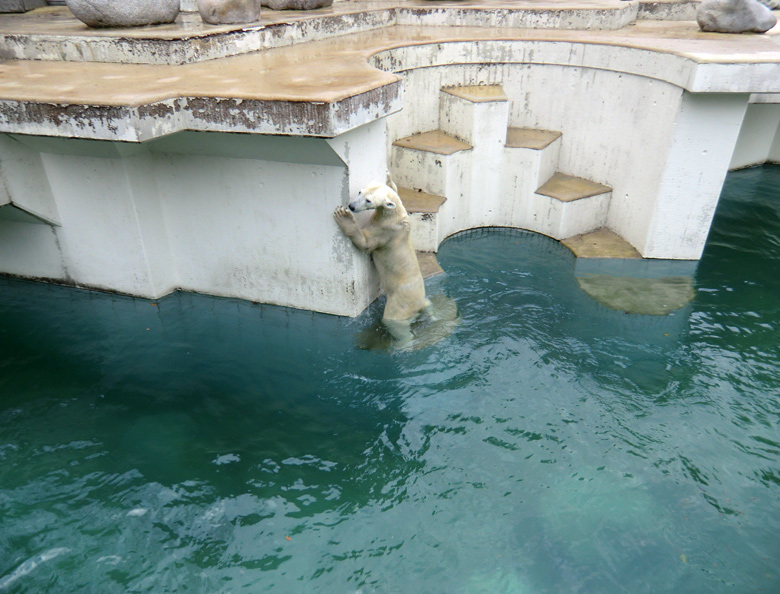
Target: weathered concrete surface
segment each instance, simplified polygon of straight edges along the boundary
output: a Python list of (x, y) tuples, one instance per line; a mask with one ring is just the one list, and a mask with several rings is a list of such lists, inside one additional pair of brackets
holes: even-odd
[[(274, 47), (280, 47), (394, 25), (467, 26), (495, 29), (520, 28), (575, 29), (620, 29), (637, 18), (637, 3), (616, 0), (517, 0), (421, 4), (416, 0), (347, 0), (313, 11), (290, 12), (274, 10), (264, 12), (257, 23), (213, 25), (205, 24), (196, 12), (183, 12), (173, 24), (133, 28), (110, 32), (100, 29), (87, 29), (62, 6), (0, 20), (0, 46), (5, 58), (163, 64), (186, 63), (243, 54)], [(194, 1), (183, 5), (190, 9)], [(291, 0), (297, 5), (304, 0)]]
[(703, 0), (697, 12), (697, 21), (702, 31), (724, 33), (764, 33), (774, 27), (777, 22), (776, 18), (768, 7), (757, 0)]
[(133, 27), (174, 22), (180, 10), (180, 0), (123, 0), (119, 2), (112, 0), (66, 0), (66, 5), (75, 17), (87, 25), (94, 28)]
[(0, 57), (11, 59), (173, 65), (207, 61), (220, 58), (251, 53), (270, 48), (283, 47), (391, 26), (396, 23), (396, 11), (392, 3), (370, 3), (362, 1), (340, 3), (327, 9), (305, 13), (264, 11), (258, 23), (211, 25), (204, 22), (197, 11), (181, 13), (174, 23), (151, 26), (108, 30), (87, 28), (64, 7), (52, 7), (22, 15), (11, 15), (0, 19)]
[[(665, 82), (695, 93), (780, 93), (780, 46), (777, 35), (742, 37), (717, 36), (700, 32), (694, 22), (641, 22), (625, 31), (564, 31), (503, 29), (498, 40), (491, 31), (480, 28), (420, 28), (399, 26), (219, 60), (176, 66), (8, 60), (0, 64), (0, 128), (8, 132), (116, 140), (139, 141), (185, 129), (332, 136), (400, 109), (401, 86), (394, 70), (448, 65), (455, 60), (472, 64), (511, 63), (545, 66), (568, 66), (631, 74)], [(89, 86), (73, 83), (80, 80), (90, 80)]]

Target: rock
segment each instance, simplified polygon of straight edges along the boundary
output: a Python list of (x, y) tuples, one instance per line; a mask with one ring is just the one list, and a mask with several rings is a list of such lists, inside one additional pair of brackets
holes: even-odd
[(702, 31), (726, 33), (742, 33), (747, 32), (764, 33), (776, 25), (777, 19), (769, 8), (756, 0), (703, 0), (697, 12), (697, 21)]
[(262, 0), (263, 5), (273, 10), (311, 10), (331, 6), (334, 0)]
[(46, 5), (45, 0), (0, 0), (0, 13), (21, 13)]
[(197, 4), (198, 10), (203, 21), (211, 25), (249, 23), (259, 20), (261, 11), (261, 0), (197, 0)]
[(173, 22), (179, 13), (180, 5), (180, 0), (66, 0), (66, 4), (76, 18), (93, 28), (145, 26)]

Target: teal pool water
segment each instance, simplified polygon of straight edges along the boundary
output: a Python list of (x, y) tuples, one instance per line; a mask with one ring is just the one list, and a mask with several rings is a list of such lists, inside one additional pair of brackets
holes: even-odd
[(578, 288), (571, 253), (551, 239), (505, 230), (467, 235), (445, 242), (438, 258), (447, 274), (430, 282), (429, 289), (457, 300), (463, 319), (452, 335), (432, 347), (411, 352), (359, 350), (355, 339), (381, 315), (377, 305), (355, 320), (182, 293), (154, 302), (0, 279), (0, 593), (212, 592), (373, 594), (700, 593), (780, 592), (780, 166), (730, 173), (706, 251), (693, 279), (694, 301), (666, 316), (636, 315), (604, 307)]

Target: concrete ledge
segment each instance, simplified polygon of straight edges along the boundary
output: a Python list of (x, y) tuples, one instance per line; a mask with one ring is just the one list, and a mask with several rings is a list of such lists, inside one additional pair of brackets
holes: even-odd
[(430, 214), (437, 213), (446, 200), (446, 197), (436, 195), (407, 188), (399, 187), (398, 192), (405, 208), (410, 213), (423, 213)]
[[(396, 73), (451, 64), (538, 64), (611, 71), (661, 80), (693, 92), (775, 94), (780, 93), (780, 46), (777, 35), (723, 36), (701, 33), (695, 23), (642, 22), (621, 32), (512, 29), (501, 29), (502, 39), (491, 38), (495, 32), (482, 28), (427, 28), (396, 26), (261, 52), (191, 64), (163, 66), (126, 64), (7, 60), (0, 63), (0, 132), (133, 141), (157, 137), (184, 129), (330, 137), (397, 111), (401, 105), (401, 90)], [(4, 26), (25, 14), (0, 17)], [(87, 79), (90, 85), (73, 84)], [(298, 30), (291, 24), (290, 35)]]
[(677, 21), (696, 21), (696, 14), (700, 0), (639, 0), (637, 19), (648, 20)]
[(439, 264), (435, 254), (430, 252), (422, 252), (418, 251), (416, 254), (423, 278), (426, 279), (443, 273), (444, 271)]
[(509, 127), (507, 131), (507, 138), (505, 146), (508, 148), (525, 148), (535, 150), (541, 150), (547, 147), (563, 135), (559, 132), (526, 128)]
[(203, 23), (198, 13), (181, 13), (174, 24), (122, 29), (91, 29), (76, 19), (66, 7), (50, 7), (22, 15), (7, 16), (0, 19), (0, 46), (4, 58), (13, 59), (136, 64), (186, 64), (245, 54), (272, 48), (277, 48), (390, 26), (397, 22), (393, 5), (380, 6), (363, 2), (341, 2), (330, 8), (307, 12), (277, 11), (264, 10), (260, 21), (250, 24), (213, 26)]
[(433, 153), (443, 155), (451, 155), (461, 151), (470, 150), (473, 148), (470, 144), (457, 139), (438, 130), (435, 130), (396, 140), (393, 144), (395, 146), (408, 149)]
[(441, 91), (454, 96), (474, 103), (504, 101), (509, 99), (500, 85), (477, 85), (475, 86), (468, 86), (446, 87), (442, 88)]
[(592, 181), (577, 177), (563, 174), (558, 172), (553, 175), (553, 177), (535, 191), (539, 194), (553, 198), (562, 202), (570, 202), (603, 194), (611, 192), (613, 190), (607, 186)]

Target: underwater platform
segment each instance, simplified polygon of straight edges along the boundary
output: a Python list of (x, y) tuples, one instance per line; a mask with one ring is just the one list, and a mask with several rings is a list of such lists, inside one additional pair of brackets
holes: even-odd
[(528, 229), (563, 241), (582, 259), (695, 261), (700, 259), (727, 170), (780, 160), (780, 26), (763, 35), (702, 33), (694, 20), (697, 2), (593, 0), (551, 2), (338, 0), (331, 7), (308, 12), (264, 12), (260, 22), (241, 26), (205, 26), (195, 11), (183, 12), (174, 24), (128, 29), (89, 30), (61, 6), (0, 17), (0, 273), (155, 298), (179, 289), (350, 316), (358, 315), (378, 294), (378, 283), (367, 256), (356, 251), (332, 220), (331, 211), (390, 170), (413, 217), (415, 248), (432, 254), (447, 237), (466, 229), (495, 226)]

